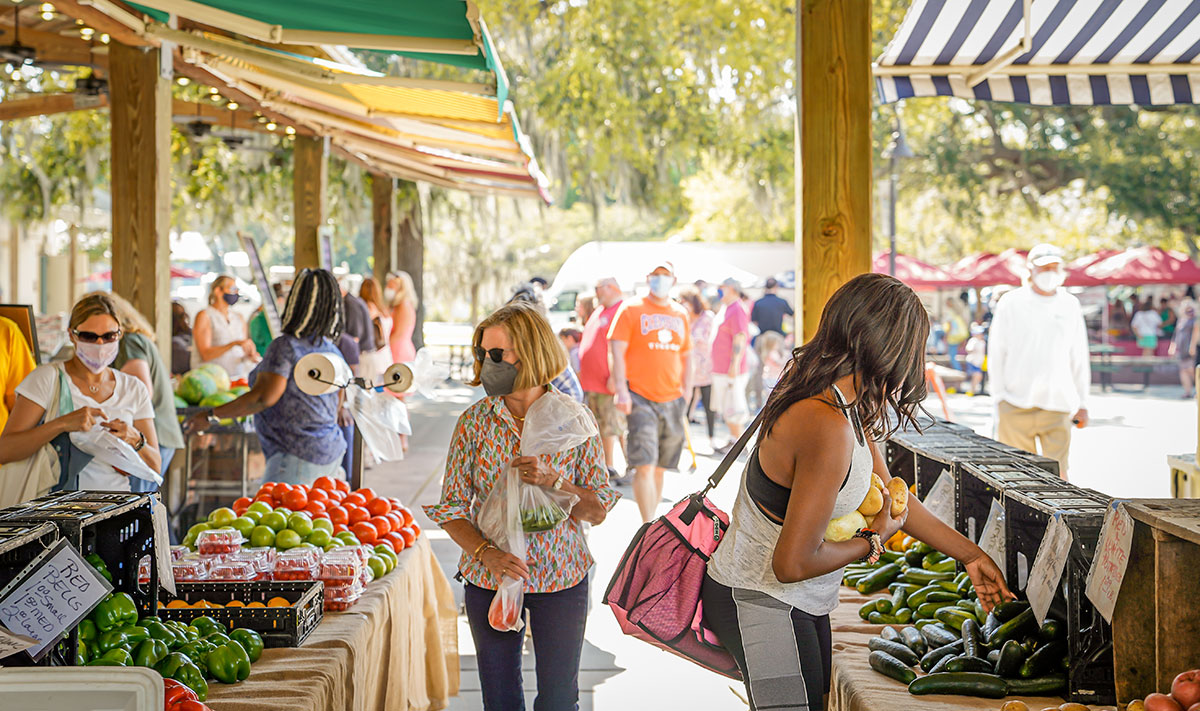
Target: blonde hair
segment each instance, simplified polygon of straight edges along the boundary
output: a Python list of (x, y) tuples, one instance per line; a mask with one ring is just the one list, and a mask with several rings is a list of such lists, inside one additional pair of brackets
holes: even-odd
[(93, 292), (82, 297), (76, 302), (71, 311), (68, 325), (70, 330), (74, 331), (84, 322), (93, 316), (104, 315), (112, 317), (120, 326), (122, 321), (118, 314), (117, 307), (109, 294), (105, 292)]
[(402, 303), (408, 303), (414, 310), (417, 309), (419, 302), (414, 283), (411, 277), (407, 272), (401, 270), (389, 272), (387, 276), (388, 281), (395, 279), (400, 281), (400, 286), (396, 291), (390, 307), (394, 307)]
[(216, 304), (215, 291), (219, 288), (224, 288), (225, 285), (231, 283), (235, 283), (235, 279), (231, 276), (227, 275), (223, 275), (216, 278), (212, 283), (210, 287), (210, 291), (208, 297), (208, 304), (211, 306)]
[(152, 340), (156, 338), (151, 325), (144, 315), (125, 299), (114, 293), (108, 292), (108, 296), (116, 308), (116, 316), (122, 330), (125, 334), (138, 333)]
[[(533, 305), (522, 302), (513, 302), (499, 309), (486, 318), (476, 327), (472, 340), (473, 347), (481, 347), (484, 330), (496, 326), (502, 326), (512, 341), (520, 366), (514, 387), (517, 391), (546, 385), (568, 368), (568, 360), (565, 350), (546, 319)], [(477, 358), (474, 362), (473, 380), (469, 384), (476, 387), (481, 384), (480, 376), (482, 364)]]

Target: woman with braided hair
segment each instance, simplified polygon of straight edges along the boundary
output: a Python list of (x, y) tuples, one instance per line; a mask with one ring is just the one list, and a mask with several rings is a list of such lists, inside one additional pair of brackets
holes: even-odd
[(339, 424), (342, 391), (320, 396), (309, 396), (300, 391), (293, 377), (294, 365), (309, 353), (325, 353), (341, 358), (336, 342), (344, 326), (343, 300), (336, 279), (328, 270), (304, 269), (296, 279), (288, 297), (282, 318), (282, 334), (272, 342), (262, 360), (250, 375), (251, 390), (228, 404), (199, 413), (187, 421), (185, 432), (201, 431), (221, 418), (254, 415), (256, 429), (267, 461), (265, 480), (295, 484), (309, 484), (319, 476), (338, 476), (346, 445)]

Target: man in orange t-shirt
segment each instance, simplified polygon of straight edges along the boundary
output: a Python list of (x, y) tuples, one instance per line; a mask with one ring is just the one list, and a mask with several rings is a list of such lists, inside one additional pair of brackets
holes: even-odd
[(670, 292), (676, 283), (673, 267), (669, 262), (660, 262), (647, 277), (651, 292), (646, 297), (626, 300), (618, 310), (608, 335), (611, 352), (616, 407), (628, 416), (628, 461), (635, 469), (633, 488), (644, 521), (651, 521), (662, 496), (665, 469), (677, 469), (685, 440), (686, 394), (690, 392), (690, 357), (691, 343), (687, 312), (683, 306), (670, 300)]

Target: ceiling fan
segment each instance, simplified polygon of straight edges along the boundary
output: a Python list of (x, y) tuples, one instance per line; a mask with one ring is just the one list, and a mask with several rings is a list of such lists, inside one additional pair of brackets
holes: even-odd
[(19, 67), (34, 66), (45, 69), (79, 66), (89, 66), (95, 68), (96, 64), (92, 61), (84, 65), (72, 62), (51, 61), (38, 58), (37, 48), (23, 44), (20, 40), (21, 25), (20, 20), (20, 14), (21, 2), (18, 0), (13, 9), (13, 37), (11, 42), (0, 46), (0, 62), (6, 62)]

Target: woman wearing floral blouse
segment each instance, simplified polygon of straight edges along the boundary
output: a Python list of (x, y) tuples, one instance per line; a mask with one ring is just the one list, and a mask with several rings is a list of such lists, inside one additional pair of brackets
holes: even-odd
[[(578, 447), (547, 457), (519, 457), (520, 440), (526, 411), (539, 397), (550, 391), (548, 384), (567, 367), (566, 356), (546, 319), (531, 305), (517, 302), (505, 306), (480, 323), (473, 334), (475, 386), (482, 384), (488, 396), (468, 408), (459, 419), (450, 446), (441, 500), (424, 510), (464, 551), (459, 567), (466, 582), (465, 605), (477, 653), (484, 708), (493, 711), (524, 708), (521, 666), (523, 632), (498, 632), (488, 623), (488, 611), (502, 576), (525, 579), (524, 603), (534, 643), (538, 694), (534, 706), (535, 711), (577, 710), (579, 668), (585, 628), (588, 594), (587, 573), (593, 562), (582, 531), (582, 523), (600, 524), (620, 496), (609, 485), (600, 439), (596, 435)], [(527, 558), (523, 560), (503, 551), (482, 536), (475, 524), (483, 502), (510, 465), (517, 468), (524, 483), (568, 492), (580, 497), (569, 519), (548, 531), (527, 534)]]

